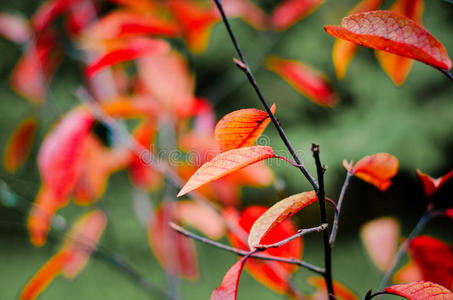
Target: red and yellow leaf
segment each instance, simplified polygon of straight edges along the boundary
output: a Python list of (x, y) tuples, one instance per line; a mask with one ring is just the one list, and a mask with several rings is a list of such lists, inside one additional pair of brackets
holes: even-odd
[[(378, 51), (378, 49), (375, 53), (378, 60), (381, 66), (388, 75), (391, 78), (395, 85), (401, 85), (405, 80), (411, 68), (412, 64), (412, 59), (382, 51)], [(398, 0), (391, 6), (390, 10), (405, 16), (411, 19), (417, 23), (421, 25), (422, 23), (422, 17), (424, 1), (422, 0)]]
[(351, 174), (356, 176), (369, 183), (374, 185), (380, 189), (381, 191), (385, 191), (391, 184), (391, 180), (397, 173), (399, 164), (397, 158), (387, 153), (379, 153), (374, 155), (365, 157), (357, 162), (353, 168), (351, 162), (350, 166), (346, 161), (343, 161), (343, 165)]
[(248, 239), (249, 248), (253, 249), (259, 247), (263, 238), (274, 228), (279, 224), (305, 207), (313, 202), (317, 201), (317, 197), (315, 191), (311, 191), (293, 195), (278, 202), (271, 207), (257, 219), (251, 228)]
[(243, 148), (235, 149), (219, 154), (210, 161), (202, 165), (197, 171), (189, 180), (180, 191), (177, 196), (179, 197), (192, 191), (205, 184), (232, 173), (240, 169), (257, 162), (267, 159), (275, 157), (275, 155), (272, 148), (268, 146), (252, 146)]
[(425, 299), (434, 300), (453, 300), (453, 293), (448, 289), (438, 284), (433, 283), (428, 281), (415, 281), (417, 282), (405, 283), (407, 284), (394, 285), (386, 288), (385, 291), (388, 293), (397, 295), (406, 298), (410, 300), (427, 300)]
[(7, 144), (4, 157), (4, 166), (7, 171), (11, 172), (15, 172), (19, 167), (23, 165), (27, 158), (30, 152), (32, 146), (36, 131), (37, 127), (37, 120), (33, 116), (22, 121), (14, 131), (10, 137)]
[[(325, 281), (323, 277), (312, 276), (307, 279), (307, 282), (318, 289), (315, 294), (311, 295), (310, 299), (315, 300), (327, 299), (327, 291)], [(336, 299), (341, 300), (358, 300), (359, 298), (351, 291), (345, 286), (337, 281), (333, 281), (333, 287), (335, 294)]]
[(30, 29), (27, 20), (19, 16), (9, 14), (5, 13), (0, 13), (0, 36), (15, 42), (18, 43), (23, 43), (27, 42), (30, 38)]
[[(297, 266), (273, 261), (266, 261), (250, 258), (247, 262), (245, 268), (255, 279), (276, 292), (292, 295), (293, 291), (289, 282), (291, 275), (297, 268)], [(255, 221), (264, 213), (266, 212), (267, 208), (262, 206), (248, 206), (239, 217), (235, 211), (231, 210), (225, 210), (225, 216), (234, 230), (228, 232), (228, 237), (232, 245), (237, 248), (248, 251), (250, 250), (247, 244), (247, 235)], [(303, 250), (303, 239), (295, 239), (277, 248), (270, 248), (260, 254), (279, 257), (301, 259)], [(296, 228), (290, 220), (285, 220), (270, 231), (262, 240), (262, 244), (271, 244), (280, 241), (297, 233)]]
[(211, 295), (210, 300), (237, 300), (237, 294), (239, 282), (243, 267), (248, 257), (246, 255), (233, 265), (227, 272), (224, 277), (220, 286), (213, 291)]
[(124, 46), (102, 55), (94, 61), (86, 68), (85, 73), (87, 78), (91, 78), (104, 69), (119, 63), (139, 58), (144, 56), (155, 55), (160, 55), (169, 51), (170, 47), (168, 43), (162, 40), (141, 37), (137, 37), (129, 40)]
[(150, 216), (148, 230), (148, 239), (150, 247), (161, 266), (171, 274), (177, 276), (183, 276), (188, 279), (195, 280), (198, 276), (197, 258), (193, 241), (177, 233), (168, 224), (173, 220), (174, 208), (171, 204), (165, 204), (157, 209), (157, 211)]
[[(271, 120), (269, 116), (266, 112), (256, 109), (250, 108), (252, 109), (243, 109), (235, 111), (224, 116), (217, 124), (215, 128), (215, 137), (220, 146), (222, 151), (226, 151), (230, 150), (254, 145), (255, 142), (264, 131)], [(271, 109), (272, 113), (276, 112), (274, 104)]]
[(282, 31), (287, 29), (297, 23), (298, 21), (314, 11), (322, 2), (322, 0), (284, 0), (273, 11), (269, 21), (270, 25), (272, 29)]
[(416, 173), (418, 177), (422, 183), (424, 188), (425, 194), (428, 197), (432, 195), (445, 183), (452, 177), (453, 177), (453, 170), (449, 172), (443, 176), (439, 178), (433, 178), (417, 169)]
[(78, 180), (82, 170), (84, 149), (94, 122), (94, 117), (87, 111), (82, 108), (78, 108), (65, 116), (45, 139), (38, 155), (38, 166), (43, 184), (54, 193), (55, 200), (59, 202), (64, 202), (72, 191)]
[(327, 107), (333, 107), (338, 101), (338, 97), (334, 91), (332, 90), (328, 81), (324, 75), (317, 71), (310, 68), (299, 61), (283, 59), (278, 57), (269, 57), (266, 62), (267, 68), (280, 76), (284, 79), (299, 92), (311, 100), (319, 105)]
[[(358, 45), (355, 43), (342, 39), (336, 39), (334, 45), (332, 54), (333, 58), (333, 61), (338, 79), (343, 79), (346, 73), (347, 68), (357, 49)], [(382, 0), (361, 0), (347, 15), (378, 9), (382, 2)]]
[(443, 45), (437, 40), (425, 29), (414, 21), (406, 17), (390, 11), (371, 11), (367, 12), (354, 14), (344, 18), (341, 26), (324, 26), (325, 31), (335, 37), (351, 41), (364, 46), (379, 50), (385, 51), (417, 60), (437, 68), (447, 70), (451, 69), (451, 62)]
[(390, 266), (397, 249), (397, 247), (400, 231), (399, 223), (394, 218), (388, 217), (385, 217), (376, 219), (366, 223), (361, 227), (360, 236), (371, 259), (375, 265), (380, 271), (385, 272)]

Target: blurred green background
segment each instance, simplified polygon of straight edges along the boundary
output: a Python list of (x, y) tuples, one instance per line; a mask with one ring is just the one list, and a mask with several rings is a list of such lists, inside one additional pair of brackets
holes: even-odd
[[(453, 84), (442, 73), (416, 61), (404, 85), (397, 88), (381, 69), (370, 49), (360, 48), (352, 61), (344, 81), (336, 81), (331, 56), (333, 38), (324, 32), (323, 25), (339, 23), (356, 1), (326, 1), (319, 9), (285, 33), (257, 32), (241, 20), (233, 20), (233, 28), (266, 97), (277, 104), (277, 115), (295, 148), (304, 153), (303, 160), (309, 170), (314, 171), (310, 148), (312, 142), (320, 144), (322, 160), (328, 167), (326, 187), (329, 198), (337, 199), (345, 174), (340, 162), (344, 159), (353, 160), (379, 152), (388, 152), (398, 157), (401, 168), (391, 188), (386, 193), (353, 178), (344, 206), (338, 242), (334, 250), (334, 277), (362, 296), (371, 288), (377, 289), (380, 275), (369, 260), (358, 238), (359, 226), (366, 221), (379, 216), (396, 216), (402, 223), (402, 231), (406, 236), (423, 212), (426, 204), (421, 186), (415, 175), (416, 167), (437, 178), (453, 168)], [(12, 207), (3, 203), (0, 207), (0, 299), (15, 299), (26, 282), (58, 248), (61, 236), (57, 231), (52, 232), (50, 242), (41, 248), (34, 248), (29, 242), (25, 226), (25, 218), (40, 184), (35, 161), (40, 142), (60, 113), (66, 111), (78, 102), (73, 93), (81, 82), (80, 69), (71, 58), (66, 58), (49, 86), (54, 102), (39, 110), (40, 120), (38, 133), (29, 161), (14, 176), (0, 169), (1, 180), (18, 196), (19, 202)], [(100, 205), (109, 215), (109, 223), (101, 244), (102, 249), (119, 254), (144, 277), (165, 289), (167, 282), (160, 267), (149, 250), (146, 233), (133, 211), (131, 187), (125, 171), (112, 176)], [(233, 49), (222, 23), (214, 27), (207, 51), (197, 56), (188, 55), (191, 67), (197, 78), (197, 95), (208, 98), (215, 106), (218, 118), (233, 110), (249, 107), (260, 107), (256, 96), (242, 73), (232, 65)], [(40, 299), (158, 299), (99, 256), (94, 257), (80, 276), (72, 282), (58, 277)], [(302, 61), (320, 70), (328, 76), (342, 99), (334, 109), (321, 108), (299, 94), (280, 78), (263, 68), (263, 60), (269, 54)], [(4, 149), (7, 139), (19, 122), (33, 110), (28, 103), (10, 90), (9, 75), (21, 52), (20, 48), (5, 40), (0, 40), (0, 99), (0, 149)], [(183, 299), (208, 299), (211, 292), (220, 282), (225, 272), (235, 260), (235, 255), (197, 243), (201, 278), (195, 282), (182, 281)], [(426, 1), (423, 21), (426, 28), (443, 43), (449, 52), (453, 53), (453, 5), (441, 0)], [(297, 170), (280, 164), (274, 166), (279, 184), (284, 183), (285, 195), (306, 190), (310, 187)], [(240, 283), (239, 299), (279, 299), (283, 297), (272, 292), (244, 273)], [(274, 187), (259, 189), (244, 188), (242, 205), (255, 204), (270, 205), (280, 198)], [(33, 1), (2, 1), (0, 10), (30, 16), (39, 4)], [(309, 262), (322, 264), (321, 241), (315, 236), (306, 237), (304, 258)], [(451, 221), (441, 219), (431, 222), (425, 232), (452, 242)], [(313, 206), (294, 219), (302, 226), (314, 225), (318, 219), (318, 210)], [(71, 204), (60, 212), (68, 224), (86, 209)], [(301, 269), (294, 275), (294, 282), (303, 292), (312, 290), (303, 279), (311, 274)], [(274, 130), (270, 125), (265, 133), (275, 149), (285, 149)], [(447, 185), (440, 195), (451, 201), (452, 187)], [(257, 1), (268, 10), (276, 1)], [(393, 1), (384, 1), (383, 8), (387, 8)]]

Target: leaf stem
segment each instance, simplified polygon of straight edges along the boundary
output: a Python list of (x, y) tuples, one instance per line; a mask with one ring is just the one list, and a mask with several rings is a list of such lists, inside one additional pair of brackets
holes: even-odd
[[(183, 235), (187, 237), (220, 249), (234, 253), (241, 256), (247, 256), (250, 252), (236, 248), (225, 245), (211, 240), (207, 238), (202, 237), (191, 232), (174, 223), (170, 223), (170, 225), (174, 230)], [(297, 259), (291, 258), (283, 258), (272, 256), (260, 254), (252, 254), (252, 257), (264, 260), (275, 261), (280, 262), (297, 265), (306, 269), (313, 272), (323, 276), (325, 271), (323, 269), (311, 264)]]
[(283, 129), (279, 123), (275, 116), (272, 112), (268, 103), (261, 91), (252, 72), (247, 64), (247, 63), (234, 34), (225, 13), (220, 0), (213, 0), (215, 3), (222, 17), (223, 22), (228, 32), (234, 47), (241, 61), (236, 60), (235, 62), (238, 67), (244, 72), (269, 116), (270, 116), (272, 122), (277, 130), (280, 137), (297, 164), (299, 169), (313, 187), (316, 192), (319, 188), (318, 184), (314, 178), (306, 169), (303, 165), (294, 148), (288, 139)]
[(440, 69), (437, 69), (449, 78), (449, 79), (453, 81), (453, 74), (448, 71), (448, 70), (438, 68)]
[(334, 220), (332, 231), (330, 235), (330, 236), (329, 242), (332, 248), (334, 245), (339, 225), (339, 219), (342, 205), (346, 191), (349, 185), (350, 180), (352, 176), (352, 174), (348, 171), (343, 185), (340, 194), (336, 207), (337, 208)]
[(328, 224), (326, 223), (319, 226), (306, 229), (302, 229), (300, 230), (295, 234), (285, 239), (278, 242), (272, 244), (260, 245), (256, 247), (257, 249), (264, 250), (271, 248), (277, 248), (295, 239), (310, 233), (323, 231), (327, 229), (328, 228)]
[[(316, 165), (318, 179), (319, 185), (319, 189), (317, 192), (318, 201), (320, 208), (320, 218), (321, 224), (328, 223), (326, 210), (325, 197), (324, 180), (324, 176), (325, 168), (321, 165), (319, 146), (320, 145), (312, 144), (312, 150)], [(331, 250), (331, 246), (329, 242), (329, 233), (325, 230), (323, 233), (324, 255), (324, 259), (325, 269), (324, 277), (326, 284), (327, 288), (328, 296), (330, 300), (336, 300), (335, 294), (333, 288), (332, 269)]]

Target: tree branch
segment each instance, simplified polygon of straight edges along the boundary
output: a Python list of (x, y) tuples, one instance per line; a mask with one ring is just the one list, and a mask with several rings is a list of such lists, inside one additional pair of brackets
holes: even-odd
[(323, 231), (327, 229), (328, 228), (328, 224), (326, 223), (319, 226), (311, 228), (298, 230), (298, 233), (295, 234), (285, 239), (278, 242), (272, 244), (260, 245), (256, 248), (261, 250), (265, 250), (271, 248), (277, 248), (295, 239), (310, 233)]
[(348, 171), (343, 185), (340, 194), (336, 207), (337, 208), (334, 220), (332, 231), (330, 235), (330, 237), (329, 242), (332, 248), (334, 245), (339, 225), (339, 219), (341, 211), (341, 209), (344, 197), (347, 189), (349, 185), (350, 180), (352, 176), (352, 174)]

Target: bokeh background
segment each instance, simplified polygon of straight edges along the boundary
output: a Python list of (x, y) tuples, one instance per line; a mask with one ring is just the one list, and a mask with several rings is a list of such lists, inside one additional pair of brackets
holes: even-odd
[[(402, 233), (407, 235), (423, 212), (426, 204), (422, 188), (415, 175), (416, 167), (437, 178), (453, 168), (453, 84), (442, 73), (417, 61), (403, 86), (396, 88), (377, 63), (372, 49), (360, 48), (351, 63), (344, 80), (336, 81), (331, 56), (333, 38), (324, 32), (323, 25), (339, 23), (356, 1), (345, 0), (337, 1), (330, 0), (289, 30), (281, 33), (257, 31), (241, 20), (232, 20), (233, 29), (266, 97), (277, 105), (278, 118), (296, 148), (304, 153), (303, 160), (309, 170), (314, 171), (310, 148), (312, 142), (320, 144), (322, 160), (328, 167), (326, 187), (328, 196), (336, 200), (345, 176), (342, 159), (357, 160), (366, 155), (384, 151), (394, 155), (400, 160), (400, 170), (391, 188), (385, 193), (354, 178), (346, 197), (338, 240), (333, 253), (334, 277), (362, 296), (371, 288), (377, 288), (380, 275), (368, 258), (358, 238), (359, 226), (366, 221), (379, 216), (395, 216), (402, 222)], [(38, 132), (29, 161), (13, 176), (0, 167), (0, 299), (16, 299), (25, 283), (57, 249), (61, 238), (58, 232), (53, 232), (48, 243), (43, 248), (35, 248), (30, 244), (25, 225), (26, 216), (40, 184), (36, 163), (36, 155), (43, 137), (58, 116), (78, 103), (73, 91), (82, 83), (80, 67), (68, 56), (49, 86), (52, 99), (39, 113), (40, 119)], [(133, 209), (131, 187), (125, 171), (113, 174), (100, 204), (109, 216), (109, 223), (101, 242), (102, 248), (119, 254), (144, 277), (162, 288), (167, 284), (161, 268), (150, 252), (145, 229), (139, 223)], [(233, 110), (249, 107), (260, 107), (257, 97), (243, 75), (233, 64), (234, 51), (223, 25), (219, 23), (213, 29), (207, 51), (200, 55), (193, 55), (183, 50), (196, 77), (196, 94), (213, 102), (218, 118)], [(81, 275), (72, 282), (58, 277), (40, 299), (151, 299), (155, 297), (103, 259), (95, 256)], [(325, 72), (342, 100), (333, 109), (319, 107), (298, 93), (279, 77), (264, 68), (263, 61), (269, 54), (299, 60)], [(4, 150), (7, 139), (20, 120), (30, 112), (29, 104), (9, 89), (9, 75), (22, 50), (6, 40), (0, 40), (0, 149)], [(208, 299), (211, 292), (220, 282), (225, 272), (237, 258), (233, 255), (198, 243), (200, 278), (194, 282), (182, 281), (182, 298), (187, 299)], [(243, 188), (243, 206), (254, 204), (270, 205), (285, 195), (310, 189), (297, 170), (281, 164), (274, 167), (280, 192), (273, 186), (262, 189)], [(443, 43), (451, 55), (453, 51), (453, 4), (440, 0), (431, 0), (425, 2), (424, 26)], [(283, 299), (258, 283), (245, 271), (240, 283), (239, 299)], [(0, 10), (30, 16), (40, 1), (1, 0)], [(431, 222), (424, 232), (453, 243), (450, 220), (440, 219)], [(322, 264), (321, 241), (315, 236), (306, 237), (304, 258), (309, 262)], [(308, 226), (318, 221), (318, 211), (315, 207), (304, 210), (303, 215), (294, 218), (301, 226)], [(71, 204), (60, 212), (69, 224), (84, 209)], [(294, 282), (303, 292), (312, 290), (303, 279), (311, 274), (301, 269), (294, 275)], [(284, 146), (270, 125), (265, 134), (273, 148), (284, 150)], [(256, 3), (269, 10), (277, 3), (271, 0), (257, 0)], [(453, 188), (447, 184), (440, 195), (451, 201)], [(17, 195), (16, 202), (7, 202), (6, 186)], [(392, 1), (384, 1), (383, 9), (391, 5)]]

